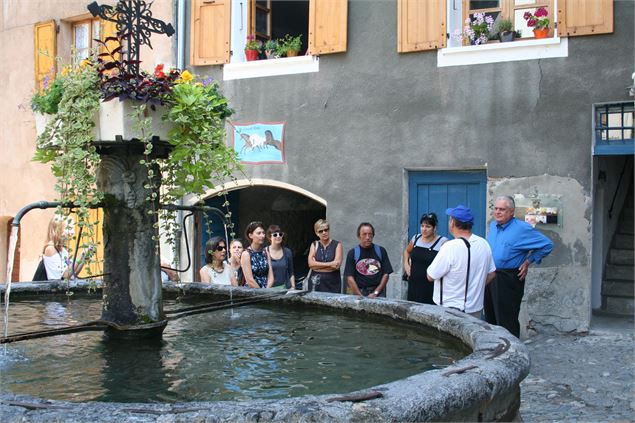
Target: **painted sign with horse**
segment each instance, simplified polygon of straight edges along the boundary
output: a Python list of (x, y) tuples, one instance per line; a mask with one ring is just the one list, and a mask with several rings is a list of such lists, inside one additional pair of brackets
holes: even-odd
[(233, 123), (232, 137), (233, 147), (239, 158), (241, 163), (252, 164), (266, 164), (285, 163), (284, 146), (284, 136), (285, 122), (256, 122), (243, 124), (237, 123)]

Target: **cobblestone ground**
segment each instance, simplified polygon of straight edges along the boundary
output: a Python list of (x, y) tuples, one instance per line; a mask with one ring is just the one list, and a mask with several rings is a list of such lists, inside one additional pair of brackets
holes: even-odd
[(523, 422), (569, 422), (573, 421), (594, 422), (635, 422), (635, 359), (633, 319), (594, 318), (594, 322), (588, 335), (539, 334), (524, 341), (530, 352), (532, 362), (530, 374), (521, 384), (521, 399), (520, 416)]

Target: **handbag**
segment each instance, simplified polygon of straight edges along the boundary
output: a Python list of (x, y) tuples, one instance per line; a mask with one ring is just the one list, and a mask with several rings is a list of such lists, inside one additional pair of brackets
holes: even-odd
[(41, 259), (37, 267), (34, 275), (32, 281), (46, 281), (49, 279), (48, 278), (43, 260), (44, 259)]

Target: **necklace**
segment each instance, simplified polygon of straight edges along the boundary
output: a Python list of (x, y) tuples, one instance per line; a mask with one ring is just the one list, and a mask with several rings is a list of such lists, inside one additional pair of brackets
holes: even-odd
[(224, 266), (220, 269), (222, 270), (217, 270), (214, 266), (212, 262), (209, 266), (214, 273), (214, 274), (219, 275), (217, 274), (222, 274), (224, 270)]

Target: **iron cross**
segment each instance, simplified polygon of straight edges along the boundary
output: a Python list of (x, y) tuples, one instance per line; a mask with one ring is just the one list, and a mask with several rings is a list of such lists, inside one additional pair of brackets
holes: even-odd
[(148, 5), (144, 0), (119, 0), (116, 6), (102, 5), (98, 5), (96, 1), (90, 3), (87, 7), (93, 17), (98, 17), (104, 20), (116, 23), (117, 32), (117, 36), (125, 40), (127, 45), (127, 50), (128, 62), (125, 66), (128, 72), (133, 75), (139, 75), (139, 52), (141, 45), (147, 45), (152, 48), (150, 37), (153, 33), (171, 36), (176, 32), (170, 23), (167, 24), (159, 19), (153, 18), (150, 9), (152, 2)]

